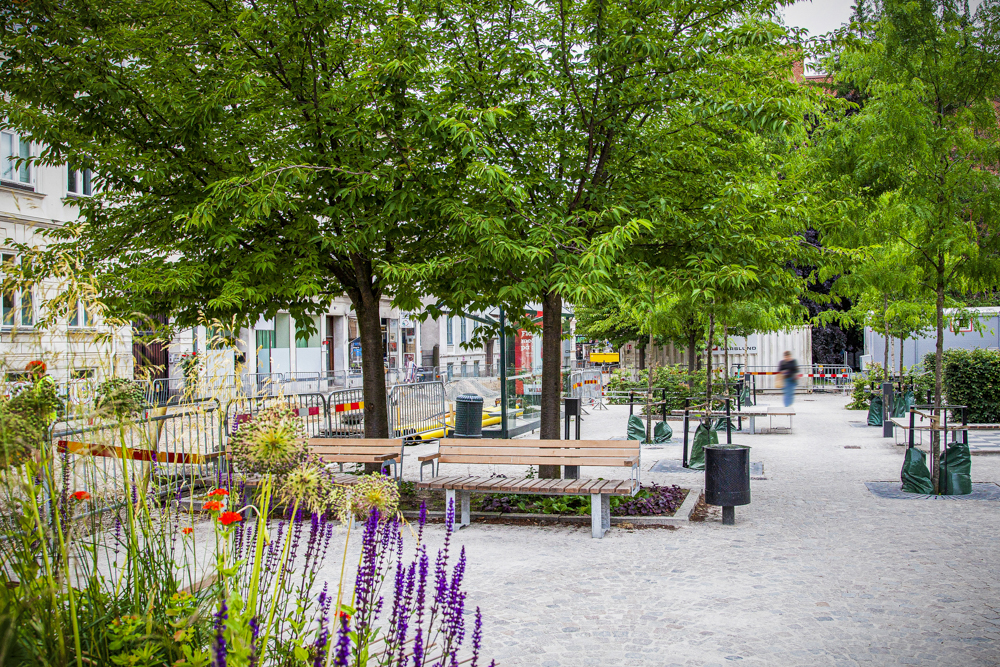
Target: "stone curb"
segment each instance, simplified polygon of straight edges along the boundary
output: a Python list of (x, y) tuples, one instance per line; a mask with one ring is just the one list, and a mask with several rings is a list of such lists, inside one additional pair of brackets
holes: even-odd
[[(685, 500), (672, 517), (659, 517), (655, 516), (637, 517), (611, 517), (612, 525), (630, 524), (640, 526), (647, 525), (651, 526), (662, 525), (687, 525), (703, 491), (701, 487), (690, 487), (689, 492)], [(517, 513), (480, 512), (471, 512), (471, 518), (504, 519), (529, 520), (551, 523), (582, 524), (590, 524), (591, 520), (590, 516)], [(427, 511), (427, 518), (440, 519), (445, 518), (445, 512), (439, 511)], [(403, 511), (402, 515), (407, 519), (419, 519), (419, 511)]]

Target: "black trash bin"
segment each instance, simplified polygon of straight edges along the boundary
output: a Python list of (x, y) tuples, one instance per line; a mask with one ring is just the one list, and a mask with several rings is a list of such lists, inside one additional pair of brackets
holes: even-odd
[(482, 438), (483, 397), (472, 394), (465, 394), (456, 397), (456, 411), (454, 437), (459, 438)]
[(751, 504), (750, 485), (750, 466), (749, 455), (750, 447), (741, 445), (709, 445), (704, 448), (705, 456), (705, 500), (707, 504), (723, 507), (723, 524), (734, 525), (735, 521), (734, 506)]

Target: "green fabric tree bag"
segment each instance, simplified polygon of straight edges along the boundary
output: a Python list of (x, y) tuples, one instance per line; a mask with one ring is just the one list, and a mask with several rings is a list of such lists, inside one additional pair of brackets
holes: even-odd
[(688, 461), (688, 468), (695, 470), (705, 470), (705, 458), (704, 447), (711, 444), (718, 444), (718, 432), (711, 428), (711, 423), (701, 422), (697, 428), (694, 435), (692, 447)]
[(942, 495), (966, 495), (972, 493), (971, 472), (971, 457), (969, 447), (963, 443), (952, 443), (947, 449), (946, 453), (939, 467), (940, 473), (939, 487)]
[(627, 440), (638, 440), (641, 442), (645, 440), (645, 426), (642, 419), (636, 415), (631, 415), (628, 420), (627, 435)]
[(672, 439), (672, 429), (668, 423), (663, 421), (655, 423), (653, 430), (653, 440), (655, 444), (662, 444)]
[(740, 402), (742, 406), (746, 406), (750, 404), (751, 400), (751, 394), (749, 382), (744, 381), (742, 390), (740, 398)]
[(926, 464), (926, 456), (923, 451), (914, 447), (905, 449), (904, 462), (901, 471), (902, 490), (905, 492), (930, 495), (933, 491), (930, 472)]
[[(651, 444), (645, 442), (645, 424), (642, 418), (636, 415), (631, 415), (628, 422), (627, 435), (627, 440), (637, 440), (645, 444)], [(656, 422), (653, 426), (653, 444), (661, 444), (670, 440), (672, 436), (672, 428), (665, 422)]]
[(883, 401), (881, 395), (874, 395), (871, 399), (868, 417), (868, 426), (883, 426)]

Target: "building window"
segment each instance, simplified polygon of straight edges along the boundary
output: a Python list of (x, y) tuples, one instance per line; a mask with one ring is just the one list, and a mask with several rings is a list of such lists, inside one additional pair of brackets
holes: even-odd
[(17, 133), (10, 131), (1, 131), (0, 136), (0, 180), (16, 183), (30, 185), (31, 181), (30, 165), (25, 161), (18, 164), (18, 160), (25, 160), (31, 157), (30, 142), (21, 138)]
[(96, 377), (95, 369), (91, 368), (79, 368), (70, 370), (70, 377), (74, 380), (79, 380), (92, 379)]
[(452, 324), (452, 317), (449, 315), (445, 317), (446, 339), (447, 345), (454, 345), (453, 331)]
[(461, 365), (461, 377), (466, 378), (464, 377), (468, 377), (467, 370), (467, 362), (462, 360)]
[(88, 327), (92, 326), (92, 317), (90, 309), (84, 300), (78, 299), (74, 307), (70, 309), (68, 323), (70, 327)]
[(305, 327), (296, 320), (296, 348), (321, 348), (320, 325), (320, 319), (316, 316), (311, 317), (314, 329), (313, 333), (306, 333)]
[(92, 174), (90, 169), (78, 170), (68, 166), (67, 169), (67, 192), (69, 195), (84, 196), (92, 196)]
[(478, 361), (474, 361), (473, 364), (473, 377), (479, 377), (480, 375), (480, 362)]
[(467, 340), (467, 327), (466, 322), (468, 321), (463, 316), (460, 320), (460, 324), (461, 342), (466, 344)]
[(454, 376), (454, 363), (450, 361), (447, 365), (447, 377), (448, 381), (452, 380)]
[[(2, 326), (7, 327), (20, 326), (29, 327), (34, 325), (35, 313), (32, 287), (30, 285), (23, 287), (7, 288), (0, 296), (0, 316), (2, 316)], [(18, 261), (16, 254), (3, 252), (0, 256), (0, 269), (11, 269)], [(6, 270), (0, 280), (6, 277)]]

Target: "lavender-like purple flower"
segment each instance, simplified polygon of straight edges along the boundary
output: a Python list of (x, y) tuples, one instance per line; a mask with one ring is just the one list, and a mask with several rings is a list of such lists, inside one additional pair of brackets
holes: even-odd
[(473, 653), (470, 667), (477, 667), (481, 645), (482, 635), (482, 615), (478, 606), (475, 613), (475, 620), (472, 638), (472, 647)]
[(225, 627), (228, 616), (228, 612), (225, 600), (222, 598), (216, 617), (215, 657), (214, 667), (226, 667), (227, 653), (227, 649), (225, 637)]
[(251, 630), (250, 652), (249, 663), (249, 667), (256, 667), (259, 659), (259, 652), (257, 644), (259, 637), (260, 628), (256, 616), (253, 616), (248, 623)]
[(313, 667), (322, 667), (325, 663), (325, 650), (328, 638), (327, 615), (330, 602), (327, 592), (327, 585), (325, 584), (319, 596), (319, 604), (321, 615), (319, 625), (319, 633), (314, 645), (315, 655)]
[(338, 629), (338, 633), (337, 647), (333, 664), (336, 667), (347, 667), (349, 660), (351, 648), (351, 640), (349, 634), (348, 620), (346, 615), (340, 614), (340, 626)]

